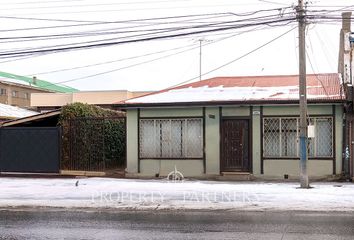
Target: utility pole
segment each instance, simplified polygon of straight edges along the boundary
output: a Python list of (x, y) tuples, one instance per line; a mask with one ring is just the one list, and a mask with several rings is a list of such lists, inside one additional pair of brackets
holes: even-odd
[(199, 39), (198, 42), (199, 40), (199, 81), (201, 81), (202, 73), (202, 45), (203, 39)]
[(300, 116), (300, 138), (299, 136), (300, 144), (300, 188), (309, 188), (309, 183), (307, 169), (308, 154), (307, 153), (307, 144), (308, 140), (307, 135), (307, 104), (306, 73), (306, 56), (305, 39), (306, 17), (303, 0), (298, 0), (297, 15), (298, 22), (299, 40), (299, 94)]

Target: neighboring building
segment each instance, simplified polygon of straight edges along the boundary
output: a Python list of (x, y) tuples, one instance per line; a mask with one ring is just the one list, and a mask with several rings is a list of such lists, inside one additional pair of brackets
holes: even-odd
[(354, 59), (353, 55), (354, 53), (354, 35), (351, 31), (351, 24), (352, 12), (343, 12), (342, 15), (342, 27), (340, 33), (340, 37), (338, 65), (338, 71), (341, 75), (343, 80), (343, 89), (345, 93), (346, 97), (345, 110), (344, 123), (344, 127), (346, 131), (344, 137), (344, 146), (343, 163), (344, 167), (343, 171), (346, 177), (351, 177), (354, 181), (354, 106), (353, 102), (354, 98), (353, 91), (353, 79), (354, 73), (353, 69)]
[(11, 120), (33, 116), (39, 114), (38, 112), (32, 111), (25, 109), (0, 103), (0, 122)]
[(71, 93), (36, 93), (32, 94), (31, 99), (31, 107), (35, 108), (39, 111), (47, 111), (57, 109), (65, 105), (77, 102), (85, 103), (107, 108), (111, 108), (112, 104), (118, 101), (122, 101), (127, 99), (144, 95), (152, 92), (132, 92), (124, 90), (115, 90), (111, 91), (83, 91)]
[[(299, 146), (298, 142), (299, 126), (299, 118), (298, 75), (287, 76), (221, 77), (201, 81), (127, 100), (116, 105), (117, 108), (124, 108), (127, 113), (127, 176), (165, 176), (176, 168), (186, 176), (197, 177), (219, 176), (229, 174), (248, 175), (263, 178), (294, 178), (299, 176)], [(309, 124), (313, 126), (313, 137), (309, 138), (309, 155), (308, 168), (310, 177), (324, 177), (341, 174), (343, 169), (342, 163), (343, 143), (343, 107), (345, 99), (339, 74), (329, 74), (307, 75), (307, 84)]]
[(61, 85), (55, 84), (45, 81), (34, 78), (26, 77), (18, 75), (2, 72), (0, 72), (0, 103), (27, 108), (31, 107), (30, 106), (31, 93), (70, 92), (77, 91), (76, 89)]

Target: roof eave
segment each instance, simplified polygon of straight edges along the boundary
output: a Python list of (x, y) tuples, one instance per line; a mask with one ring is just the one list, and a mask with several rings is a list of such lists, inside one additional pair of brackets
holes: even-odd
[[(195, 102), (182, 102), (174, 103), (176, 102), (160, 103), (129, 103), (113, 104), (112, 107), (127, 109), (131, 108), (148, 107), (170, 107), (177, 106), (181, 107), (190, 106), (209, 106), (232, 105), (261, 105), (278, 104), (282, 105), (287, 104), (299, 104), (299, 100), (252, 100), (250, 101), (217, 101)], [(333, 104), (344, 103), (347, 101), (344, 99), (308, 99), (307, 102), (310, 103)]]

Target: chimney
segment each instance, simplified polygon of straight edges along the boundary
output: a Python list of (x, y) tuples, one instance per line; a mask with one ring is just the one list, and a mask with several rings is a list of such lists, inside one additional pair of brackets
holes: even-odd
[(350, 12), (343, 12), (342, 15), (342, 27), (340, 31), (340, 41), (339, 48), (338, 67), (338, 71), (342, 76), (344, 83), (346, 83), (350, 82), (350, 78), (348, 73), (350, 70), (350, 49), (350, 45), (349, 38), (351, 30), (351, 17), (352, 13)]
[(35, 76), (33, 76), (32, 80), (32, 84), (35, 85), (37, 84), (37, 77)]

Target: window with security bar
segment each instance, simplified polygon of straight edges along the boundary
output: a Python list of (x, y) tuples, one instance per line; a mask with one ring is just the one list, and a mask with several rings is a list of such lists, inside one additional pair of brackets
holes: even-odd
[(139, 154), (140, 158), (203, 158), (203, 128), (202, 119), (198, 118), (189, 118), (187, 119), (141, 119), (139, 129)]
[[(299, 157), (299, 144), (298, 140), (299, 134), (299, 118), (275, 117), (263, 118), (263, 156), (269, 158), (276, 158), (283, 157), (287, 158), (294, 157)], [(315, 138), (308, 138), (308, 156), (312, 158), (319, 157), (333, 157), (333, 119), (330, 117), (310, 117), (307, 124), (314, 125), (315, 133)]]

